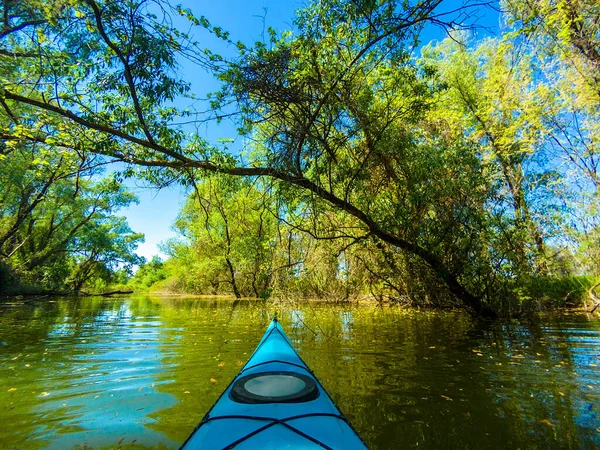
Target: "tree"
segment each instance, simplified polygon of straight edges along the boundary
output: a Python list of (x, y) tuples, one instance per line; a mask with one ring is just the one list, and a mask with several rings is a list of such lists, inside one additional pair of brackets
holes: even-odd
[(133, 233), (124, 220), (113, 215), (116, 210), (133, 202), (137, 199), (113, 178), (99, 180), (100, 172), (97, 159), (78, 159), (75, 154), (42, 144), (25, 142), (6, 155), (0, 167), (0, 257), (16, 274), (20, 282), (51, 290), (66, 287), (69, 283), (75, 291), (81, 290), (83, 284), (95, 276), (106, 278), (115, 270), (137, 264), (137, 256), (133, 253), (143, 235)]
[[(145, 174), (154, 181), (197, 171), (252, 177), (270, 177), (302, 189), (306, 193), (343, 212), (354, 225), (354, 238), (361, 240), (369, 236), (423, 264), (471, 309), (481, 313), (488, 308), (482, 297), (466, 287), (468, 280), (461, 264), (450, 264), (436, 236), (411, 227), (410, 200), (432, 184), (412, 184), (412, 170), (424, 170), (410, 165), (412, 153), (428, 148), (416, 126), (430, 106), (433, 92), (411, 62), (410, 51), (425, 24), (460, 27), (469, 11), (468, 4), (452, 13), (436, 12), (441, 0), (397, 4), (393, 2), (322, 1), (301, 11), (297, 19), (298, 36), (283, 36), (248, 49), (239, 43), (240, 57), (228, 63), (210, 52), (199, 52), (196, 43), (154, 14), (156, 9), (166, 14), (170, 7), (154, 8), (150, 1), (124, 3), (88, 0), (37, 10), (4, 3), (7, 33), (2, 40), (6, 61), (18, 68), (4, 76), (2, 94), (6, 124), (2, 135), (7, 142), (24, 139), (41, 143), (50, 139), (73, 151), (90, 152), (150, 169)], [(244, 161), (214, 148), (196, 136), (189, 138), (172, 121), (187, 112), (175, 109), (170, 101), (187, 92), (187, 84), (173, 76), (177, 55), (190, 58), (218, 75), (225, 87), (213, 100), (213, 115), (237, 114), (240, 130), (263, 147), (252, 159)], [(228, 41), (228, 35), (201, 17), (196, 19), (187, 11), (177, 10), (195, 24)], [(37, 111), (24, 122), (20, 110), (26, 107)], [(469, 234), (467, 225), (458, 222), (458, 233)], [(39, 56), (33, 65), (25, 54), (36, 52)], [(17, 81), (14, 71), (19, 71), (26, 84)], [(423, 207), (424, 218), (433, 213)]]
[(458, 135), (466, 133), (476, 156), (480, 159), (488, 178), (488, 183), (497, 184), (494, 194), (489, 197), (487, 208), (505, 224), (498, 233), (503, 234), (508, 242), (506, 248), (513, 263), (512, 271), (516, 273), (545, 272), (547, 267), (546, 236), (550, 234), (553, 224), (547, 215), (553, 208), (544, 191), (561, 180), (555, 170), (543, 163), (548, 157), (544, 147), (547, 130), (543, 120), (551, 101), (544, 83), (536, 83), (532, 61), (526, 51), (508, 40), (489, 39), (471, 49), (454, 39), (447, 39), (439, 45), (426, 47), (424, 63), (436, 68), (438, 76), (447, 86), (436, 113), (432, 115), (452, 133), (452, 139), (456, 140)]
[(167, 279), (167, 272), (165, 268), (165, 265), (161, 258), (155, 255), (150, 261), (142, 261), (134, 275), (128, 281), (128, 285), (132, 286), (136, 289), (146, 290), (155, 284)]
[(600, 112), (598, 108), (600, 101), (600, 21), (600, 5), (594, 0), (505, 0), (504, 6), (508, 13), (508, 21), (514, 28), (514, 36), (519, 39), (537, 55), (538, 79), (542, 80), (553, 97), (551, 108), (543, 118), (548, 136), (547, 147), (557, 161), (556, 166), (565, 168), (564, 173), (568, 195), (565, 200), (571, 211), (565, 240), (574, 248), (570, 251), (584, 256), (579, 263), (581, 269), (597, 274), (596, 256), (600, 250), (594, 237), (600, 225), (598, 221), (598, 209), (600, 205), (600, 180), (598, 170), (600, 166)]
[(186, 279), (191, 279), (197, 290), (203, 291), (222, 292), (221, 284), (227, 284), (236, 297), (247, 296), (263, 297), (268, 295), (275, 247), (275, 220), (269, 209), (272, 200), (268, 191), (250, 180), (213, 175), (194, 184), (194, 189), (175, 224), (186, 242), (172, 241), (168, 247), (172, 256), (181, 258), (181, 262), (187, 261)]

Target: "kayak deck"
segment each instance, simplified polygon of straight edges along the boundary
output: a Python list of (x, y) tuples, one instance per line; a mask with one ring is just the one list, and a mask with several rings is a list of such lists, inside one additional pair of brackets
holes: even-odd
[(351, 450), (367, 448), (307, 366), (296, 352), (276, 318), (271, 323), (252, 356), (181, 448), (186, 450), (197, 449), (345, 449)]

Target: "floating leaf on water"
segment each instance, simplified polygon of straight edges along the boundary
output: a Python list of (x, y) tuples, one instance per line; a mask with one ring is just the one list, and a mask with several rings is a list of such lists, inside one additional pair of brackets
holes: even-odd
[(49, 392), (42, 392), (41, 395), (42, 397), (46, 397), (46, 396), (50, 395)]
[(538, 421), (542, 424), (543, 424), (547, 425), (551, 427), (555, 427), (556, 426), (549, 421), (550, 420), (545, 419)]
[(597, 365), (593, 363), (590, 363), (589, 366), (592, 367), (597, 367)]
[(144, 387), (140, 387), (138, 390), (138, 392), (141, 392), (143, 388)]
[(155, 383), (153, 382), (151, 386), (151, 388), (154, 388), (155, 387)]

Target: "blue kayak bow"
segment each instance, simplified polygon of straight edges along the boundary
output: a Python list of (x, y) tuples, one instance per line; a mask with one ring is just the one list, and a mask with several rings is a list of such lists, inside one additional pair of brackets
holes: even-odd
[(326, 391), (294, 349), (275, 316), (249, 360), (182, 446), (181, 450), (204, 449), (209, 450), (220, 449), (327, 449), (362, 450), (368, 448), (337, 407)]

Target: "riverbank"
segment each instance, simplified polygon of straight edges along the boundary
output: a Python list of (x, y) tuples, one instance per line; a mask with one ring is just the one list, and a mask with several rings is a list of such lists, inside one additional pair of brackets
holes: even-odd
[[(242, 297), (238, 298), (230, 294), (215, 295), (184, 293), (160, 292), (137, 292), (129, 290), (114, 289), (106, 292), (90, 293), (72, 293), (56, 292), (41, 294), (24, 293), (20, 294), (0, 294), (0, 303), (22, 304), (40, 302), (62, 298), (111, 297), (171, 299), (176, 300), (219, 300), (235, 302), (246, 301), (268, 304), (276, 307), (280, 306), (287, 307), (304, 304), (327, 305), (349, 305), (366, 307), (375, 306), (413, 311), (440, 311), (464, 311), (464, 309), (456, 306), (439, 306), (413, 305), (407, 302), (391, 301), (380, 301), (368, 296), (356, 297), (345, 299), (332, 299), (311, 297), (289, 296), (273, 297), (269, 299), (254, 297)], [(517, 317), (532, 316), (541, 313), (590, 313), (600, 316), (600, 301), (594, 291), (600, 287), (600, 283), (595, 285), (588, 291), (592, 294), (580, 304), (564, 304), (559, 307), (557, 301), (528, 303), (523, 303), (519, 312), (513, 311), (512, 316), (500, 316), (498, 317)]]

